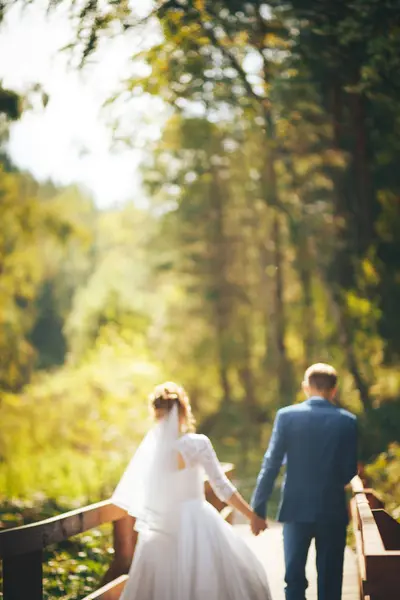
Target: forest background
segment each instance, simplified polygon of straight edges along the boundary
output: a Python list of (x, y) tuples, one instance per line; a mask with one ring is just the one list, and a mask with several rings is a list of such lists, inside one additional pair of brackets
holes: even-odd
[[(305, 368), (314, 361), (333, 362), (340, 374), (339, 404), (358, 414), (360, 426), (360, 456), (371, 484), (381, 492), (394, 516), (400, 516), (400, 169), (400, 53), (399, 2), (394, 0), (338, 2), (295, 0), (287, 3), (231, 0), (156, 1), (148, 18), (136, 19), (128, 2), (116, 1), (71, 5), (71, 17), (76, 23), (76, 40), (68, 51), (82, 70), (110, 37), (134, 32), (143, 35), (149, 23), (159, 31), (155, 43), (131, 60), (146, 66), (145, 76), (127, 76), (108, 103), (113, 104), (139, 96), (157, 96), (169, 109), (160, 138), (147, 147), (141, 170), (147, 205), (138, 206), (134, 198), (122, 206), (100, 211), (90, 196), (77, 186), (61, 187), (18, 170), (7, 155), (6, 140), (11, 126), (29, 106), (29, 98), (0, 87), (0, 132), (2, 143), (0, 183), (0, 494), (3, 501), (2, 526), (23, 522), (63, 509), (108, 497), (148, 425), (147, 396), (154, 384), (166, 379), (176, 380), (188, 388), (199, 430), (211, 436), (220, 458), (234, 463), (245, 495), (250, 494), (277, 408), (303, 400), (300, 385)], [(89, 536), (82, 542), (89, 576), (81, 589), (77, 573), (72, 575), (67, 548), (52, 559), (58, 581), (53, 587), (65, 595), (87, 591), (100, 572), (96, 539)], [(114, 139), (130, 145), (132, 139), (121, 139), (118, 122), (114, 124)]]

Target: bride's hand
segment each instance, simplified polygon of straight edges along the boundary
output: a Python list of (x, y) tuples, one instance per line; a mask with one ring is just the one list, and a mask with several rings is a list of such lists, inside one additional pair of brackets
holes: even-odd
[(250, 524), (251, 526), (252, 533), (256, 536), (257, 536), (263, 531), (268, 528), (268, 524), (267, 524), (266, 520), (260, 517), (255, 513), (253, 513)]

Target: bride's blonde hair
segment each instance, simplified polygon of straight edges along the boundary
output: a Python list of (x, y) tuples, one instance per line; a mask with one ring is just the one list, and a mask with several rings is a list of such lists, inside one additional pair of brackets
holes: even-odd
[(164, 383), (157, 385), (149, 396), (150, 408), (153, 413), (157, 409), (161, 408), (170, 411), (175, 403), (178, 404), (178, 409), (180, 417), (184, 419), (184, 427), (187, 432), (195, 432), (195, 421), (192, 412), (189, 398), (184, 388), (173, 382), (168, 381)]

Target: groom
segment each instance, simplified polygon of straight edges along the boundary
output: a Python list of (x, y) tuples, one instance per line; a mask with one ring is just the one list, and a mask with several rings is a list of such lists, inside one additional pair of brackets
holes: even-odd
[(286, 470), (278, 518), (283, 524), (285, 564), (286, 600), (305, 600), (305, 592), (308, 585), (305, 572), (308, 551), (311, 541), (315, 538), (318, 579), (318, 600), (341, 600), (344, 552), (346, 543), (346, 528), (348, 520), (345, 492), (345, 487), (357, 472), (357, 430), (356, 417), (335, 405), (337, 374), (332, 366), (325, 364), (315, 364), (308, 368), (304, 376), (303, 388), (308, 398), (305, 402), (278, 410), (276, 417), (269, 446), (264, 457), (251, 503), (256, 514), (252, 521), (253, 534), (258, 535), (262, 529), (259, 517), (266, 518), (266, 506), (285, 456)]

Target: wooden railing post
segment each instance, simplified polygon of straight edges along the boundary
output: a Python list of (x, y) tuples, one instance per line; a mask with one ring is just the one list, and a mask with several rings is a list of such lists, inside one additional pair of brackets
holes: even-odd
[(43, 600), (42, 567), (42, 550), (32, 552), (4, 558), (3, 563), (3, 584), (4, 600)]
[(134, 529), (135, 519), (128, 515), (127, 516), (114, 522), (113, 525), (113, 536), (114, 556), (111, 564), (102, 582), (102, 587), (122, 575), (128, 573), (131, 564), (138, 535)]

